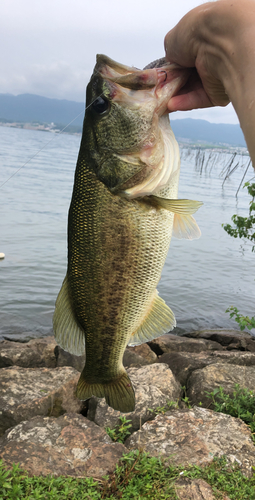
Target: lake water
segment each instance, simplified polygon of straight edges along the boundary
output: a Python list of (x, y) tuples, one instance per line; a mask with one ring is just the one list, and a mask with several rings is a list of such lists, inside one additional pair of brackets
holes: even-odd
[[(6, 256), (0, 263), (0, 337), (19, 339), (46, 335), (50, 333), (55, 300), (66, 271), (67, 253), (66, 234), (67, 216), (72, 190), (74, 172), (81, 137), (66, 135), (54, 136), (48, 133), (28, 130), (0, 127), (0, 185), (42, 148), (46, 147), (0, 188), (1, 211), (0, 224), (0, 252), (4, 252)], [(222, 228), (220, 224), (230, 222), (233, 212), (247, 217), (249, 197), (242, 188), (236, 201), (235, 194), (243, 173), (242, 169), (236, 171), (225, 184), (223, 189), (220, 174), (227, 155), (218, 155), (214, 167), (201, 175), (195, 170), (195, 157), (183, 149), (179, 197), (200, 200), (204, 203), (195, 216), (202, 233), (201, 239), (192, 241), (172, 239), (170, 249), (159, 286), (159, 292), (176, 315), (178, 326), (186, 331), (196, 329), (222, 327), (235, 327), (236, 323), (224, 312), (228, 306), (234, 305), (245, 314), (254, 315), (254, 268), (255, 256), (250, 250), (240, 251), (240, 240), (232, 239)], [(249, 179), (254, 175), (251, 167), (245, 179)]]

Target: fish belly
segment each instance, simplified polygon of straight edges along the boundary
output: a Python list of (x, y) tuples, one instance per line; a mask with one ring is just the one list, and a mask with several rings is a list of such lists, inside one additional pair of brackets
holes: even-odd
[[(82, 377), (86, 382), (94, 387), (94, 392), (101, 392), (95, 386), (109, 384), (125, 373), (122, 363), (123, 354), (127, 345), (149, 315), (156, 296), (156, 287), (159, 280), (169, 247), (174, 214), (151, 206), (142, 200), (128, 200), (112, 194), (90, 171), (78, 167), (69, 214), (68, 237), (68, 267), (67, 276), (70, 298), (76, 320), (84, 332), (86, 349), (86, 362)], [(157, 328), (155, 328), (154, 337), (158, 336)]]
[(87, 362), (92, 373), (96, 372), (97, 377), (102, 371), (102, 377), (115, 375), (119, 359), (132, 335), (142, 322), (154, 297), (157, 284), (160, 278), (170, 243), (174, 215), (166, 210), (157, 209), (141, 201), (129, 200), (113, 195), (99, 182), (95, 181), (94, 190), (85, 187), (86, 196), (77, 197), (75, 192), (70, 209), (69, 220), (69, 240), (68, 279), (76, 316), (85, 333)]

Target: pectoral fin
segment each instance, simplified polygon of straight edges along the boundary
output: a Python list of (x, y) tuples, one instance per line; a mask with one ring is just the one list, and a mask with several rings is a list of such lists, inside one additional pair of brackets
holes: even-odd
[(56, 301), (55, 310), (53, 317), (53, 328), (56, 341), (64, 350), (76, 355), (82, 355), (85, 351), (85, 336), (84, 332), (79, 325), (74, 315), (72, 307), (69, 293), (67, 275), (64, 280)]
[(149, 197), (158, 207), (163, 208), (177, 214), (189, 215), (195, 213), (200, 207), (204, 203), (197, 201), (193, 200), (181, 199), (171, 199), (161, 198), (153, 195)]
[(158, 296), (158, 292), (156, 290), (156, 296), (153, 301), (146, 317), (140, 327), (134, 333), (131, 337), (128, 345), (133, 346), (142, 344), (152, 340), (172, 330), (176, 326), (176, 322), (174, 314), (170, 308), (166, 304), (163, 299)]
[(195, 213), (200, 207), (204, 203), (193, 200), (181, 199), (169, 199), (161, 198), (153, 195), (149, 197), (152, 199), (153, 204), (156, 204), (158, 207), (163, 208), (174, 213), (173, 236), (179, 239), (190, 239), (190, 240), (199, 238), (201, 236), (201, 232), (195, 220), (191, 214)]
[(201, 232), (194, 218), (190, 215), (185, 215), (176, 214), (174, 215), (173, 232), (173, 236), (179, 239), (197, 239), (201, 236)]

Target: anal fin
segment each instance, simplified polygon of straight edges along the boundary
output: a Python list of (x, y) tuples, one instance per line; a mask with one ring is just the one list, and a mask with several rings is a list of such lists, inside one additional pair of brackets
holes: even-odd
[(166, 304), (164, 300), (158, 296), (158, 292), (156, 290), (156, 294), (157, 294), (152, 303), (149, 311), (146, 317), (143, 322), (140, 326), (132, 335), (128, 344), (129, 346), (133, 346), (142, 344), (152, 340), (172, 330), (176, 326), (176, 322), (174, 314), (170, 308)]
[(71, 353), (71, 354), (80, 355), (84, 354), (85, 350), (85, 336), (84, 332), (78, 323), (74, 315), (69, 294), (68, 280), (67, 275), (64, 280), (60, 291), (57, 298), (53, 318), (53, 329), (56, 341), (63, 349)]

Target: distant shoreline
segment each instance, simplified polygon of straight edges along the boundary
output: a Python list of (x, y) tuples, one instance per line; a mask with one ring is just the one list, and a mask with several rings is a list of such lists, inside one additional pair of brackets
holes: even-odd
[[(48, 132), (56, 134), (64, 134), (73, 135), (81, 137), (82, 133), (82, 127), (69, 125), (69, 126), (58, 124), (51, 123), (51, 124), (36, 122), (28, 123), (30, 122), (18, 122), (0, 121), (0, 126), (10, 128), (17, 128), (21, 129)], [(229, 145), (230, 144), (214, 143), (210, 143), (207, 141), (199, 140), (194, 142), (190, 139), (176, 136), (178, 143), (181, 148), (202, 149), (213, 150), (219, 152), (225, 152), (234, 153), (250, 156), (246, 147)]]
[(64, 133), (74, 135), (81, 136), (82, 132), (82, 131), (81, 127), (77, 126), (78, 127), (74, 126), (57, 125), (53, 123), (49, 124), (43, 124), (39, 122), (28, 123), (24, 122), (6, 122), (0, 121), (0, 126), (10, 128), (16, 128), (28, 130), (32, 130), (48, 132), (59, 134), (60, 133)]

